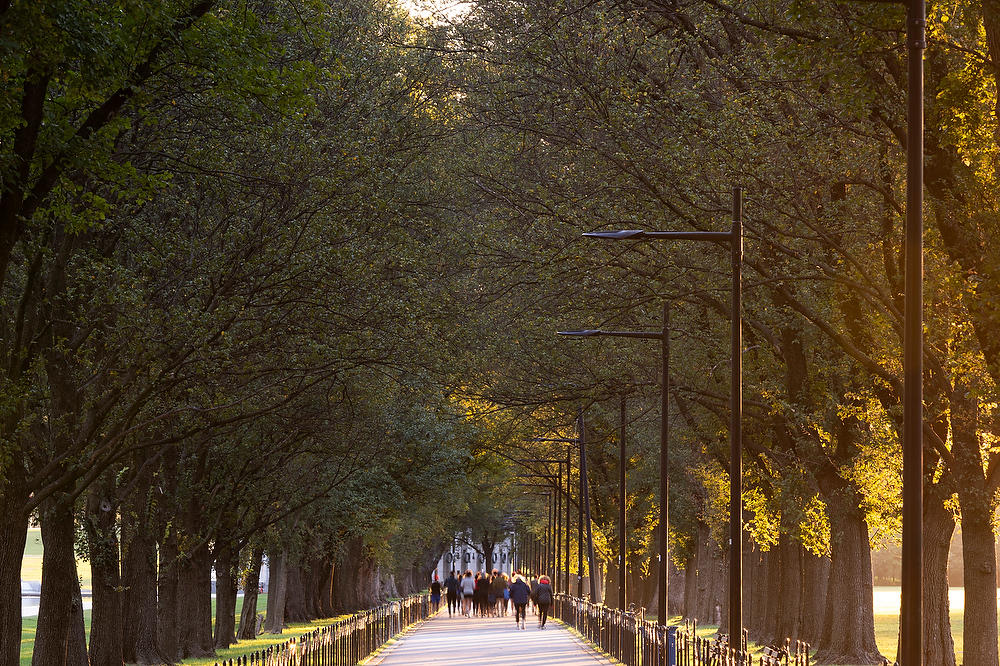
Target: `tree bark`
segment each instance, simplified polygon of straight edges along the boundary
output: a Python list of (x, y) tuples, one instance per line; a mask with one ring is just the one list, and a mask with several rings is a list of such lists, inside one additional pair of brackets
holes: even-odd
[(327, 618), (333, 617), (335, 613), (333, 601), (333, 592), (334, 566), (331, 560), (324, 559), (322, 564), (323, 568), (318, 598), (320, 606), (319, 613), (320, 617)]
[(215, 569), (216, 575), (216, 614), (214, 632), (214, 645), (216, 649), (224, 649), (230, 647), (236, 640), (235, 634), (236, 624), (235, 615), (237, 596), (237, 584), (235, 568), (235, 562), (239, 560), (234, 555), (230, 544), (223, 544), (216, 547)]
[(874, 634), (873, 589), (869, 529), (856, 490), (844, 483), (839, 489), (826, 495), (831, 528), (831, 566), (823, 628), (816, 655), (816, 664), (874, 664), (881, 661)]
[(744, 543), (744, 626), (748, 628), (752, 639), (756, 642), (769, 642), (773, 627), (768, 626), (768, 618), (774, 597), (768, 590), (777, 580), (771, 576), (773, 550), (765, 552), (754, 546), (748, 547)]
[(179, 554), (175, 530), (171, 528), (161, 539), (159, 551), (159, 565), (157, 581), (157, 624), (159, 644), (163, 652), (171, 663), (178, 658), (178, 629), (177, 624), (178, 592), (177, 563)]
[(803, 639), (802, 626), (802, 615), (804, 579), (802, 548), (789, 535), (786, 531), (781, 531), (777, 548), (780, 560), (779, 585), (777, 594), (778, 610), (775, 620), (774, 634), (775, 642), (786, 639), (799, 640)]
[(764, 612), (761, 635), (756, 638), (750, 637), (757, 642), (775, 645), (784, 643), (785, 638), (790, 636), (781, 631), (782, 616), (786, 614), (797, 615), (797, 605), (792, 604), (792, 597), (783, 597), (782, 592), (782, 583), (785, 578), (794, 578), (795, 574), (786, 571), (787, 567), (794, 566), (793, 562), (785, 562), (783, 555), (783, 540), (787, 542), (787, 535), (779, 535), (779, 543), (774, 546), (765, 554), (765, 584), (758, 587), (758, 594), (765, 595)]
[(281, 553), (269, 557), (269, 585), (264, 633), (275, 634), (282, 634), (285, 622), (284, 617), (285, 601), (287, 586), (287, 555), (283, 550)]
[(260, 574), (262, 563), (263, 549), (255, 545), (252, 549), (248, 572), (244, 584), (244, 597), (237, 636), (237, 640), (248, 640), (256, 638), (257, 623), (256, 619), (257, 613), (258, 593), (260, 582)]
[(32, 666), (85, 666), (88, 662), (82, 604), (75, 560), (74, 541), (74, 519), (71, 500), (66, 497), (57, 497), (48, 504), (41, 521), (41, 531), (43, 550), (41, 593), (34, 647), (32, 655)]
[(925, 485), (923, 528), (924, 532), (923, 595), (924, 616), (923, 621), (924, 666), (956, 666), (956, 660), (950, 618), (947, 571), (950, 546), (955, 528), (955, 518), (951, 511), (946, 508), (934, 485), (929, 483)]
[(963, 662), (980, 666), (998, 666), (997, 587), (995, 537), (992, 522), (994, 511), (993, 497), (984, 475), (982, 456), (978, 434), (978, 400), (963, 386), (957, 385), (951, 396), (953, 466), (961, 511), (965, 602), (963, 635), (964, 639)]
[(94, 486), (88, 493), (85, 525), (92, 575), (92, 613), (89, 652), (90, 666), (121, 666), (124, 662), (123, 637), (123, 604), (119, 546), (116, 527), (116, 511), (112, 497), (113, 483), (104, 482)]
[(156, 543), (150, 532), (149, 500), (146, 489), (149, 485), (149, 481), (139, 484), (139, 490), (126, 499), (121, 510), (123, 606), (123, 657), (127, 663), (150, 664), (172, 663), (160, 648), (158, 640), (157, 616), (156, 563)]
[(334, 569), (333, 593), (333, 603), (335, 612), (352, 612), (376, 605), (380, 597), (378, 574), (375, 564), (365, 552), (362, 540), (356, 537), (349, 540), (341, 560)]
[(303, 622), (312, 619), (306, 611), (305, 598), (302, 567), (298, 564), (288, 564), (287, 568), (284, 618), (285, 622)]
[(177, 562), (177, 615), (178, 655), (180, 659), (210, 657), (214, 655), (214, 643), (212, 633), (211, 587), (211, 571), (212, 559), (207, 544), (199, 544)]
[(697, 547), (694, 547), (685, 562), (684, 603), (682, 614), (685, 619), (696, 617), (697, 567)]
[(26, 540), (28, 521), (27, 515), (16, 509), (28, 498), (22, 496), (12, 478), (0, 483), (0, 496), (4, 508), (0, 512), (0, 664), (13, 666), (19, 663), (22, 625), (20, 582), (21, 569)]
[(827, 591), (830, 579), (831, 560), (826, 556), (817, 556), (801, 547), (803, 566), (803, 585), (801, 611), (801, 638), (815, 647), (821, 639), (826, 603)]

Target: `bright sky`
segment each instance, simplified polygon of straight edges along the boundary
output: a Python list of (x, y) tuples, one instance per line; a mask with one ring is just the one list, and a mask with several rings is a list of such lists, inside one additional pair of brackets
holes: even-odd
[(468, 0), (401, 0), (401, 4), (410, 10), (413, 15), (423, 18), (430, 17), (436, 17), (440, 20), (454, 20), (468, 12), (471, 4)]

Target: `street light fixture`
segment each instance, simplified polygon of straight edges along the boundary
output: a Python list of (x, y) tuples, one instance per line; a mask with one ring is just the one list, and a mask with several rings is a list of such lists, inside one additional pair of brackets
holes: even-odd
[[(590, 329), (574, 331), (557, 331), (559, 335), (575, 337), (612, 337), (659, 340), (661, 344), (661, 418), (659, 471), (660, 481), (660, 506), (659, 519), (660, 533), (658, 577), (658, 615), (660, 623), (665, 625), (667, 614), (668, 566), (668, 506), (669, 500), (668, 439), (669, 361), (669, 302), (663, 301), (663, 327), (661, 331), (607, 331), (599, 329)], [(619, 529), (621, 541), (621, 583), (619, 593), (620, 607), (625, 610), (625, 502), (626, 498), (624, 434), (624, 401), (623, 397), (620, 454), (620, 502)], [(634, 238), (640, 231), (610, 232), (616, 238)]]
[[(730, 491), (730, 558), (729, 605), (730, 635), (739, 641), (742, 631), (742, 426), (742, 279), (743, 231), (742, 227), (743, 199), (741, 187), (734, 187), (732, 201), (732, 224), (730, 232), (690, 231), (656, 231), (634, 230), (589, 232), (582, 235), (587, 237), (611, 240), (689, 240), (721, 243), (730, 247), (732, 276), (731, 333), (731, 354)], [(666, 420), (666, 403), (662, 404), (661, 434), (661, 469), (667, 469), (663, 460)], [(650, 338), (656, 335), (651, 333), (622, 331), (605, 333), (622, 333), (618, 337)], [(660, 624), (666, 624), (666, 598), (660, 598)], [(660, 564), (661, 576), (665, 580), (667, 562), (663, 557)], [(576, 333), (585, 336), (603, 334), (596, 331), (585, 331)], [(661, 470), (661, 492), (664, 486), (664, 475)], [(660, 538), (667, 540), (665, 528)], [(665, 378), (664, 393), (667, 382)]]
[[(564, 581), (564, 585), (568, 594), (569, 560), (569, 547), (570, 497), (569, 493), (570, 453), (568, 452), (565, 460), (556, 458), (509, 458), (515, 462), (534, 472), (528, 463), (557, 464), (557, 489), (555, 539), (555, 557), (553, 570), (555, 590), (560, 590), (560, 581)], [(565, 549), (566, 557), (566, 568), (562, 575), (560, 574), (559, 557), (562, 552), (562, 533), (566, 533)], [(562, 486), (562, 464), (566, 464), (566, 488)], [(566, 507), (565, 526), (562, 517), (562, 498), (564, 494)]]
[[(585, 461), (584, 422), (581, 409), (577, 418), (578, 438), (553, 438), (539, 437), (529, 440), (535, 442), (546, 442), (561, 443), (578, 446), (578, 450), (580, 458), (579, 484), (578, 518), (577, 523), (578, 533), (577, 564), (577, 597), (583, 597), (583, 535), (585, 520), (588, 527), (589, 534), (590, 517), (589, 495), (585, 498), (585, 490), (589, 485), (587, 477)], [(567, 520), (565, 562), (565, 567), (568, 575), (570, 567), (570, 538), (569, 525), (570, 507), (567, 501)], [(589, 552), (589, 565), (591, 571), (596, 571), (594, 555), (591, 538)], [(592, 598), (596, 593), (594, 580), (591, 576), (591, 584)], [(569, 595), (569, 582), (567, 577), (565, 592)], [(567, 451), (567, 468), (569, 468), (570, 452)], [(570, 481), (568, 472), (567, 477), (567, 488)], [(567, 490), (567, 497), (571, 496)]]

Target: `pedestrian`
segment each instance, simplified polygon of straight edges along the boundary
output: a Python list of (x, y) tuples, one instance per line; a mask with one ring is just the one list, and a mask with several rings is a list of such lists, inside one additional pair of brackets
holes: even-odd
[(495, 568), (492, 573), (486, 579), (486, 611), (483, 615), (492, 615), (496, 612), (497, 602), (497, 591), (496, 587), (497, 571)]
[(518, 629), (525, 630), (526, 612), (526, 608), (530, 595), (530, 588), (524, 579), (516, 570), (512, 575), (512, 581), (509, 587), (509, 598), (514, 607), (515, 615), (515, 624)]
[(474, 597), (477, 616), (485, 616), (487, 609), (487, 597), (489, 589), (489, 583), (486, 573), (481, 571), (476, 577)]
[(530, 589), (530, 596), (532, 608), (532, 613), (537, 615), (537, 610), (536, 591), (538, 584), (538, 576), (531, 576), (529, 585)]
[(553, 593), (550, 580), (547, 576), (543, 574), (538, 578), (536, 587), (532, 595), (538, 609), (539, 623), (539, 629), (545, 629), (546, 620), (550, 606), (553, 600)]
[(466, 617), (470, 617), (475, 589), (475, 583), (471, 569), (468, 569), (461, 581), (460, 589), (462, 596), (462, 612)]
[(509, 602), (510, 597), (509, 592), (510, 580), (505, 572), (502, 576), (504, 582), (503, 597), (501, 601), (502, 615), (505, 616), (508, 614)]
[(432, 612), (434, 613), (438, 612), (440, 606), (442, 585), (439, 580), (437, 572), (435, 572), (433, 581), (430, 588), (431, 596)]
[(498, 570), (494, 570), (494, 574), (491, 584), (491, 594), (493, 601), (491, 605), (491, 614), (495, 616), (500, 616), (501, 606), (504, 599), (504, 594), (507, 584), (504, 576)]
[(460, 585), (458, 580), (455, 575), (455, 570), (451, 570), (449, 577), (445, 580), (444, 585), (446, 593), (449, 617), (452, 617), (453, 611), (456, 613), (460, 612), (459, 601), (459, 589)]

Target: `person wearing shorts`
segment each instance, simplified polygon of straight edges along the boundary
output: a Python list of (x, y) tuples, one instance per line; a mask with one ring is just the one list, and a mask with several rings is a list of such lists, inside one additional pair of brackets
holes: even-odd
[(435, 572), (435, 577), (430, 587), (431, 595), (432, 612), (436, 613), (439, 610), (441, 598), (441, 592), (442, 586)]
[(513, 572), (513, 581), (509, 587), (509, 598), (514, 607), (515, 615), (515, 626), (519, 629), (524, 630), (526, 619), (526, 608), (530, 595), (530, 589), (528, 585), (519, 573)]

